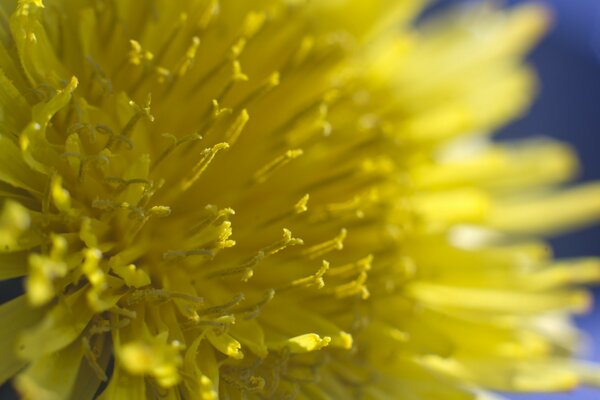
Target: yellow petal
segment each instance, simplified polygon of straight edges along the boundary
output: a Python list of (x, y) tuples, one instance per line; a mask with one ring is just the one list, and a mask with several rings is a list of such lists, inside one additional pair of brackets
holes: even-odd
[(10, 378), (27, 363), (18, 357), (17, 352), (17, 345), (18, 339), (22, 332), (34, 325), (42, 318), (43, 313), (43, 309), (32, 309), (28, 304), (24, 295), (0, 305), (0, 321), (2, 321), (3, 327), (0, 331), (0, 343), (2, 354), (0, 358), (0, 383), (3, 383)]
[(39, 399), (56, 400), (65, 399), (70, 397), (83, 359), (83, 348), (80, 342), (75, 342), (67, 347), (57, 352), (38, 358), (28, 366), (26, 370), (17, 376), (15, 383), (16, 388), (23, 398), (30, 399)]
[(64, 299), (50, 309), (40, 324), (24, 333), (18, 343), (18, 352), (20, 357), (27, 360), (34, 360), (42, 356), (50, 354), (69, 345), (78, 337), (88, 324), (94, 313), (83, 298), (85, 287), (79, 291), (64, 297)]
[(592, 183), (584, 186), (530, 198), (516, 199), (512, 201), (499, 202), (495, 204), (487, 222), (488, 226), (507, 232), (522, 234), (547, 234), (556, 233), (592, 223), (600, 216), (600, 183)]

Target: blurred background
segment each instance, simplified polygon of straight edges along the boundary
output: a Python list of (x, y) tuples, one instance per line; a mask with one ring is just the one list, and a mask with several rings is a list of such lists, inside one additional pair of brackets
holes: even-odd
[[(514, 138), (531, 135), (548, 135), (570, 143), (579, 151), (583, 169), (579, 181), (600, 180), (600, 0), (537, 0), (553, 10), (554, 25), (552, 30), (530, 56), (529, 60), (537, 69), (541, 83), (541, 91), (529, 114), (500, 131), (499, 138)], [(600, 256), (600, 225), (552, 239), (551, 242), (557, 257), (588, 256)], [(590, 345), (582, 357), (600, 362), (600, 290), (596, 289), (596, 308), (591, 314), (577, 318), (577, 323), (589, 336)], [(548, 395), (503, 395), (513, 400), (600, 400), (600, 390), (581, 389), (571, 393)], [(429, 12), (434, 13), (446, 7), (458, 5), (462, 0), (443, 0), (435, 3)], [(504, 0), (506, 4), (513, 5), (532, 0)]]
[[(583, 168), (580, 181), (600, 180), (600, 0), (545, 0), (553, 10), (555, 19), (553, 30), (531, 55), (529, 60), (535, 65), (541, 80), (541, 92), (529, 115), (505, 128), (501, 135), (505, 137), (514, 137), (529, 133), (549, 135), (571, 143), (579, 153)], [(552, 244), (558, 257), (568, 257), (580, 255), (600, 256), (600, 225), (553, 239)], [(577, 323), (589, 336), (590, 345), (583, 357), (600, 362), (600, 290), (595, 289), (596, 308), (591, 314), (577, 318)], [(556, 395), (532, 396), (517, 395), (508, 397), (515, 400), (568, 400), (600, 400), (600, 390), (582, 389), (575, 392)], [(509, 3), (521, 3), (521, 0)]]

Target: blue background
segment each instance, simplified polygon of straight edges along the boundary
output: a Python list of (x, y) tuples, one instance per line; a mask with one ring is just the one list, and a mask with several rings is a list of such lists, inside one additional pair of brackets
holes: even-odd
[[(528, 58), (537, 70), (541, 81), (541, 91), (529, 114), (502, 130), (499, 138), (515, 138), (530, 135), (547, 135), (569, 142), (577, 148), (584, 169), (579, 181), (600, 180), (600, 0), (546, 0), (541, 2), (549, 5), (554, 12), (554, 28)], [(550, 239), (557, 257), (588, 256), (600, 256), (600, 225)], [(576, 318), (576, 322), (589, 336), (591, 346), (581, 357), (600, 362), (600, 310), (596, 309), (588, 315)], [(513, 400), (600, 400), (600, 390), (585, 388), (569, 393), (536, 395), (503, 395)], [(434, 12), (449, 5), (456, 5), (460, 0), (438, 1), (430, 11)], [(512, 0), (504, 2), (511, 5), (527, 2), (524, 0)], [(600, 292), (597, 288), (595, 298), (600, 309)]]
[[(542, 85), (540, 96), (528, 116), (505, 129), (503, 136), (514, 136), (526, 133), (545, 134), (570, 142), (576, 147), (580, 155), (583, 167), (582, 180), (600, 180), (600, 0), (549, 0), (545, 1), (554, 9), (555, 19), (554, 29), (533, 53), (530, 58), (538, 71)], [(600, 256), (600, 227), (597, 226), (551, 240), (557, 256), (564, 257), (582, 255), (591, 255)], [(577, 319), (577, 323), (590, 336), (592, 348), (583, 357), (600, 362), (600, 313), (597, 309), (591, 314)], [(529, 400), (593, 400), (600, 399), (600, 391), (586, 388), (570, 393), (555, 395), (512, 395), (510, 399)], [(597, 290), (596, 301), (600, 307), (600, 297)]]

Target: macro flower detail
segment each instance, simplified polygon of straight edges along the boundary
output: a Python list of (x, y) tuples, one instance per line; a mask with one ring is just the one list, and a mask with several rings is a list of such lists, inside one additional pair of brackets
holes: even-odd
[(412, 23), (424, 5), (421, 0), (258, 0), (5, 0), (0, 5), (0, 279), (23, 278), (24, 293), (0, 306), (0, 379), (11, 382), (23, 399), (449, 399), (485, 398), (482, 390), (556, 391), (599, 382), (596, 368), (573, 360), (579, 338), (568, 317), (589, 307), (589, 294), (577, 286), (600, 280), (600, 263), (595, 258), (555, 261), (541, 236), (586, 223), (600, 216), (600, 185), (561, 188), (577, 171), (577, 160), (569, 146), (547, 139), (497, 144), (488, 138), (495, 128), (525, 111), (535, 87), (535, 77), (520, 59), (547, 27), (548, 13), (536, 4), (505, 10), (485, 3), (416, 25)]

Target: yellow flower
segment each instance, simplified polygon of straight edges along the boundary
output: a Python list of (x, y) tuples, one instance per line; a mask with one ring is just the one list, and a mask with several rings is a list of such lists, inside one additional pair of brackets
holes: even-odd
[(506, 12), (487, 4), (452, 14), (417, 28), (410, 24), (423, 5), (421, 0), (254, 0), (5, 0), (0, 8), (0, 279), (24, 277), (25, 294), (0, 306), (0, 381), (11, 380), (24, 399), (138, 399), (471, 399), (480, 388), (522, 391), (558, 391), (599, 380), (596, 371), (571, 359), (579, 337), (568, 321), (570, 313), (588, 309), (589, 295), (575, 286), (600, 278), (600, 263), (594, 259), (555, 261), (539, 236), (589, 221), (600, 215), (599, 184), (564, 190), (557, 187), (576, 173), (577, 161), (568, 146), (545, 139), (495, 145), (487, 134), (525, 109), (535, 86), (532, 72), (519, 59), (546, 27), (546, 11), (531, 4)]

